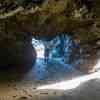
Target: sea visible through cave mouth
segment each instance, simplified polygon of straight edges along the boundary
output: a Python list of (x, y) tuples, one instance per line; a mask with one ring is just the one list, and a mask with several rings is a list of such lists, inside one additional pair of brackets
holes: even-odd
[(37, 80), (42, 80), (55, 81), (59, 81), (64, 79), (68, 79), (90, 73), (88, 72), (94, 69), (93, 68), (93, 67), (96, 63), (96, 58), (97, 60), (96, 55), (97, 54), (93, 54), (91, 58), (91, 54), (86, 52), (86, 49), (84, 53), (84, 49), (80, 44), (80, 40), (78, 38), (74, 39), (70, 36), (66, 35), (59, 35), (48, 41), (46, 40), (41, 40), (33, 38), (32, 40), (32, 44), (36, 51), (37, 56), (36, 58), (36, 62), (33, 68), (34, 79)]

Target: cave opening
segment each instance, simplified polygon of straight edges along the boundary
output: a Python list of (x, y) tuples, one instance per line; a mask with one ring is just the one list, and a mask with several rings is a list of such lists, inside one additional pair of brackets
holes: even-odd
[(79, 41), (73, 40), (73, 38), (71, 36), (63, 34), (64, 35), (59, 35), (55, 37), (48, 41), (43, 39), (44, 40), (35, 39), (33, 36), (32, 43), (32, 44), (35, 49), (37, 55), (36, 60), (36, 64), (34, 70), (35, 75), (36, 73), (36, 78), (39, 79), (51, 79), (51, 77), (53, 78), (60, 79), (60, 76), (62, 79), (66, 73), (69, 74), (67, 73), (72, 73), (73, 70), (76, 70), (76, 67), (79, 66), (81, 60), (80, 56), (81, 58), (81, 51)]
[(32, 38), (32, 44), (35, 49), (37, 57), (38, 58), (44, 58), (44, 55), (45, 47), (42, 41), (43, 40), (38, 40), (34, 38)]

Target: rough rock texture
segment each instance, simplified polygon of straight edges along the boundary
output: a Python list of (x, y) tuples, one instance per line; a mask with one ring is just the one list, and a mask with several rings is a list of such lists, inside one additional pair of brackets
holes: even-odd
[[(28, 46), (31, 48), (30, 43), (32, 36), (42, 38), (46, 38), (54, 36), (62, 32), (69, 32), (69, 33), (73, 32), (78, 33), (78, 35), (82, 43), (91, 43), (91, 41), (98, 41), (96, 40), (100, 39), (100, 29), (99, 31), (100, 23), (99, 19), (100, 15), (99, 13), (100, 9), (99, 7), (100, 5), (100, 1), (98, 0), (51, 0), (46, 0), (43, 2), (38, 2), (38, 3), (35, 1), (22, 0), (22, 2), (19, 1), (21, 0), (1, 0), (0, 3), (0, 59), (1, 57), (0, 64), (2, 65), (1, 61), (6, 62), (13, 62), (12, 59), (15, 61), (13, 58), (17, 59), (18, 56), (18, 60), (21, 61), (19, 56), (22, 56), (21, 60), (23, 57), (27, 57), (24, 54), (24, 50), (28, 48)], [(32, 49), (30, 49), (31, 50), (32, 52)], [(39, 0), (41, 1), (43, 0)]]
[[(0, 19), (3, 19), (8, 21), (8, 26), (13, 27), (9, 32), (14, 30), (14, 31), (18, 32), (23, 31), (27, 32), (34, 33), (33, 35), (38, 35), (41, 37), (49, 36), (53, 35), (53, 36), (61, 32), (78, 32), (81, 37), (83, 40), (88, 38), (88, 39), (92, 40), (91, 39), (94, 35), (96, 39), (98, 35), (99, 37), (99, 13), (98, 13), (100, 9), (99, 8), (100, 3), (99, 0), (60, 0), (46, 0), (40, 5), (34, 5), (34, 0), (28, 3), (28, 0), (23, 0), (23, 3), (17, 2), (20, 0), (11, 0), (15, 3), (11, 4), (14, 5), (9, 7), (11, 1), (9, 1), (8, 6), (8, 8), (4, 6), (5, 9), (0, 9)], [(25, 1), (27, 3), (27, 7), (26, 5), (25, 8), (23, 8)], [(88, 35), (89, 36), (84, 38), (84, 37), (87, 33)], [(20, 7), (21, 8), (17, 11), (15, 11), (15, 10)], [(16, 3), (16, 9), (13, 7)], [(1, 5), (3, 5), (2, 2)], [(7, 10), (7, 11), (5, 10), (6, 8)], [(10, 27), (6, 28), (9, 29), (9, 28)], [(3, 0), (6, 1), (8, 0)], [(16, 1), (17, 3), (14, 2)], [(41, 1), (43, 0), (39, 0)], [(5, 2), (4, 3), (5, 5)]]
[[(2, 30), (0, 30), (0, 68), (6, 66), (31, 66), (34, 64), (36, 57), (36, 53), (33, 47), (32, 48), (31, 40), (32, 38), (28, 33), (22, 32), (17, 33), (16, 31), (10, 32), (12, 31), (8, 32), (10, 31), (8, 30), (13, 30), (13, 26), (12, 28), (8, 25), (7, 24), (8, 23), (6, 20), (5, 22), (1, 23), (3, 22), (0, 23), (1, 25), (0, 29), (1, 27), (3, 27)], [(9, 27), (7, 31), (7, 29), (5, 29), (5, 23), (6, 23), (6, 27)]]

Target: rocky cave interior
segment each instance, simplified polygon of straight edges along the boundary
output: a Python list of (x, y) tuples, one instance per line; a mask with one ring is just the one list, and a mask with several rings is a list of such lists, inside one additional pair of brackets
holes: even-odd
[[(95, 79), (94, 75), (97, 77), (99, 71), (100, 65), (100, 12), (100, 0), (0, 0), (0, 100), (68, 100), (95, 100), (93, 99), (99, 100), (100, 96), (100, 85), (99, 87), (100, 80)], [(81, 76), (85, 77), (91, 82), (84, 84), (79, 88), (69, 91), (63, 87), (64, 91), (57, 91), (63, 86), (58, 85), (58, 87), (53, 90), (54, 86), (49, 90), (44, 88), (42, 92), (41, 89), (37, 90), (37, 87), (46, 84), (52, 84), (74, 79)], [(86, 92), (85, 88), (88, 88), (88, 92)], [(91, 75), (92, 76), (90, 79), (87, 77)], [(73, 85), (77, 83), (80, 81), (76, 81)], [(91, 91), (91, 86), (93, 88)], [(92, 85), (89, 83), (93, 83)], [(65, 84), (68, 85), (68, 83)]]

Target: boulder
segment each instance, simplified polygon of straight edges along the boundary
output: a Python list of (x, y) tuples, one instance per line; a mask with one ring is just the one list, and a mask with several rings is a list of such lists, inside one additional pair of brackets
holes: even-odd
[(27, 36), (28, 37), (24, 36), (27, 34), (25, 33), (17, 33), (17, 36), (16, 33), (12, 35), (3, 33), (4, 34), (0, 35), (0, 68), (9, 67), (13, 66), (11, 67), (18, 66), (16, 67), (20, 66), (18, 67), (23, 66), (29, 66), (29, 67), (33, 65), (35, 63), (36, 57), (36, 52), (34, 48), (31, 43), (31, 38)]

